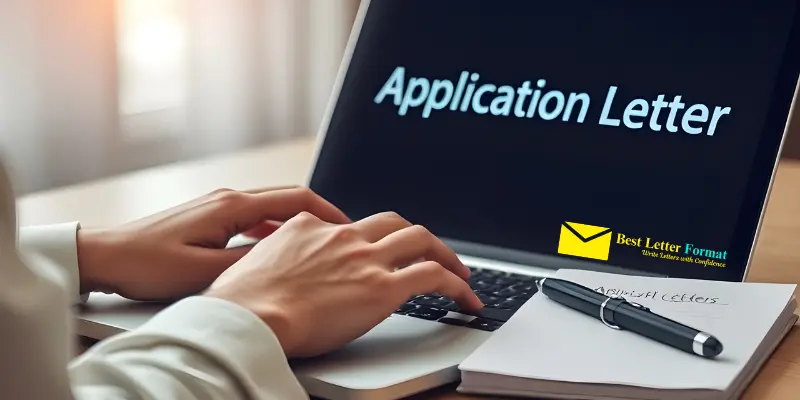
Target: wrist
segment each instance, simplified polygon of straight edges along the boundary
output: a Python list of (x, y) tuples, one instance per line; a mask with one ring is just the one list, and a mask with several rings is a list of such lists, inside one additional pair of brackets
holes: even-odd
[(235, 304), (253, 313), (266, 324), (273, 333), (277, 339), (286, 356), (290, 356), (296, 345), (292, 339), (290, 324), (290, 319), (286, 312), (279, 307), (272, 304), (261, 299), (254, 301), (250, 301), (234, 294), (229, 294), (222, 290), (209, 289), (203, 296), (224, 300)]
[(265, 305), (250, 311), (252, 311), (268, 326), (275, 336), (284, 352), (287, 357), (291, 356), (296, 346), (291, 333), (290, 320), (289, 316), (282, 310), (270, 305)]
[(80, 293), (87, 293), (101, 291), (106, 292), (110, 292), (114, 281), (111, 270), (114, 250), (114, 241), (113, 236), (108, 231), (101, 229), (89, 229), (81, 228), (77, 233), (78, 266), (80, 283)]

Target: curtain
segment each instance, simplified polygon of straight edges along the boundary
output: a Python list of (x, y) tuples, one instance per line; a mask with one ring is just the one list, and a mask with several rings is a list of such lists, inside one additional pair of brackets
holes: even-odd
[(358, 0), (50, 0), (3, 0), (0, 4), (0, 149), (15, 178), (18, 194), (99, 178), (129, 170), (317, 133), (358, 6)]

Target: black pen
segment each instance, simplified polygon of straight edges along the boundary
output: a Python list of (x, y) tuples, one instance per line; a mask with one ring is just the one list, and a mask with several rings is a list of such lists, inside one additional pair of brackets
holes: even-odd
[(723, 349), (721, 342), (710, 334), (695, 329), (654, 313), (648, 308), (618, 296), (608, 296), (572, 282), (553, 278), (544, 278), (537, 281), (538, 290), (554, 301), (598, 319), (609, 328), (620, 330), (625, 329), (686, 352), (709, 358), (715, 357), (721, 353)]

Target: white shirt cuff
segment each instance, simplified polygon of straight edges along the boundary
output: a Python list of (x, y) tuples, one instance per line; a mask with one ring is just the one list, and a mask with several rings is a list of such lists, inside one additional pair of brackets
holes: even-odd
[(68, 286), (68, 293), (74, 293), (75, 302), (85, 302), (88, 298), (88, 293), (79, 296), (80, 286), (80, 277), (78, 261), (77, 233), (80, 228), (80, 223), (76, 221), (67, 223), (48, 225), (24, 227), (19, 230), (19, 247), (22, 252), (32, 252), (45, 257), (58, 266), (67, 278)]

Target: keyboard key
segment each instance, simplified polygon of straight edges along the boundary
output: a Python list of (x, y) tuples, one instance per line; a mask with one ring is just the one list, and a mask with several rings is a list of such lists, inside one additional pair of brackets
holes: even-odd
[(449, 325), (462, 326), (466, 325), (469, 321), (461, 319), (452, 318), (446, 317), (436, 320), (439, 322), (444, 323)]
[(520, 308), (528, 299), (526, 298), (512, 298), (500, 303), (498, 308), (511, 309), (516, 310)]
[(412, 317), (429, 320), (436, 320), (443, 317), (448, 314), (446, 310), (436, 309), (424, 306), (420, 306), (413, 310), (406, 312), (405, 315)]
[(463, 320), (447, 317), (448, 312), (458, 312), (471, 315), (477, 319), (496, 322), (497, 324), (485, 322), (474, 322), (473, 325), (481, 325), (477, 329), (493, 330), (511, 317), (517, 309), (537, 292), (535, 277), (467, 266), (472, 271), (468, 282), (475, 293), (485, 305), (484, 309), (476, 313), (460, 311), (457, 305), (450, 299), (437, 293), (415, 296), (397, 310), (396, 313), (428, 320), (437, 320), (442, 319), (442, 323), (464, 326), (470, 326)]
[(511, 286), (498, 291), (493, 293), (493, 296), (506, 298), (514, 296), (520, 293), (515, 287), (516, 286)]
[(501, 302), (496, 304), (493, 304), (485, 305), (485, 307), (495, 309), (500, 309), (507, 310), (516, 311), (516, 308), (509, 305), (505, 305), (505, 300)]
[(495, 290), (490, 290), (480, 289), (476, 289), (478, 290), (474, 290), (474, 293), (479, 296), (483, 295), (484, 296), (494, 296), (496, 292)]
[(505, 322), (509, 320), (514, 313), (515, 310), (509, 310), (494, 308), (485, 307), (476, 313), (476, 316), (496, 321)]
[(494, 305), (499, 303), (503, 299), (496, 297), (488, 295), (484, 295), (478, 294), (477, 296), (484, 304), (485, 305)]
[(478, 329), (486, 331), (494, 331), (500, 327), (501, 327), (503, 323), (498, 321), (491, 320), (480, 318), (476, 318), (467, 324), (466, 327)]
[(402, 305), (394, 312), (399, 314), (403, 314), (409, 311), (416, 309), (418, 307), (415, 305), (406, 303)]
[(434, 307), (432, 308), (452, 309), (456, 309), (455, 305), (453, 301), (447, 298), (442, 297), (422, 296), (424, 297), (417, 298), (411, 301), (412, 304)]
[(474, 282), (468, 282), (470, 286), (474, 290), (492, 291), (501, 290), (503, 286), (490, 281), (479, 280)]
[(519, 285), (515, 286), (515, 290), (522, 292), (526, 292), (535, 293), (538, 291), (538, 287), (534, 284), (521, 284), (523, 285)]
[(493, 280), (492, 282), (496, 285), (506, 287), (519, 283), (518, 280), (517, 280), (512, 277), (497, 277), (499, 278)]

